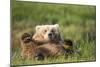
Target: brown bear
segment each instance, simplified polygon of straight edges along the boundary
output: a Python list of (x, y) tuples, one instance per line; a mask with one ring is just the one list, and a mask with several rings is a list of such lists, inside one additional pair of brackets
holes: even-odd
[(36, 32), (33, 36), (27, 33), (23, 34), (21, 39), (22, 51), (22, 57), (26, 58), (24, 57), (31, 59), (29, 58), (34, 58), (32, 57), (39, 59), (44, 59), (44, 57), (48, 57), (52, 56), (50, 57), (55, 57), (60, 55), (69, 53), (70, 51), (71, 48), (72, 50), (73, 45), (72, 41), (67, 39), (64, 40), (61, 36), (59, 30), (59, 25), (57, 24), (53, 25), (46, 25), (36, 26)]
[(50, 54), (47, 56), (57, 56), (63, 54), (70, 53), (68, 52), (73, 52), (73, 50), (69, 50), (73, 48), (73, 46), (72, 41), (67, 39), (63, 39), (60, 33), (59, 29), (59, 25), (57, 24), (53, 24), (55, 25), (40, 25), (36, 26), (36, 33), (33, 35), (32, 40), (33, 40), (39, 43), (42, 43), (42, 46), (39, 47), (46, 48), (48, 52), (49, 49)]
[[(70, 48), (72, 48), (73, 44), (72, 46), (72, 41), (67, 39), (63, 39), (60, 33), (59, 29), (59, 25), (57, 24), (53, 25), (40, 25), (36, 26), (36, 33), (33, 35), (32, 39), (38, 42), (45, 43), (49, 42), (50, 43), (56, 43), (61, 45), (64, 46), (69, 49)], [(67, 45), (64, 45), (65, 44)]]
[(38, 42), (34, 40), (32, 40), (32, 35), (31, 35), (28, 33), (24, 33), (21, 38), (21, 45), (22, 49), (21, 54), (22, 58), (31, 59), (43, 60), (45, 57), (56, 57), (63, 54), (66, 54), (66, 51), (68, 54), (68, 50), (65, 49), (70, 47), (68, 46), (72, 46), (72, 41), (68, 40), (65, 40), (65, 44), (63, 45), (59, 44), (59, 41), (58, 43), (56, 42), (52, 42), (54, 41), (43, 43), (45, 42), (41, 43), (43, 42)]

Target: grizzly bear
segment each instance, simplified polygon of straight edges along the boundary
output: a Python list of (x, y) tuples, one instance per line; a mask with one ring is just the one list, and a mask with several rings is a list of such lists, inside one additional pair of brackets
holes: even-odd
[[(40, 25), (36, 26), (35, 30), (36, 28), (36, 33), (33, 35), (32, 40), (34, 40), (38, 42), (45, 43), (47, 44), (48, 43), (50, 44), (48, 45), (53, 44), (58, 47), (58, 45), (61, 45), (59, 46), (63, 48), (66, 49), (67, 54), (68, 53), (71, 51), (72, 52), (73, 52), (72, 48), (73, 50), (73, 45), (71, 40), (67, 39), (65, 39), (61, 36), (59, 26), (58, 24), (53, 24), (55, 25)], [(65, 51), (65, 50), (64, 49), (64, 51)], [(70, 49), (71, 49), (71, 50), (70, 50)]]
[[(48, 43), (46, 42), (52, 43), (56, 43), (61, 45), (64, 46), (69, 49), (71, 47), (72, 49), (72, 41), (67, 39), (62, 38), (62, 37), (59, 30), (59, 25), (57, 24), (53, 25), (40, 25), (36, 26), (36, 33), (33, 35), (32, 40), (34, 40), (38, 42), (39, 44), (39, 42), (44, 43)], [(66, 43), (68, 45), (63, 45)]]
[(67, 53), (66, 52), (68, 53), (69, 50), (67, 49), (66, 51), (66, 47), (69, 48), (67, 47), (72, 46), (72, 42), (69, 40), (65, 40), (65, 44), (63, 45), (60, 44), (56, 42), (51, 41), (53, 42), (49, 42), (43, 43), (45, 42), (41, 43), (43, 42), (38, 42), (34, 40), (32, 40), (32, 35), (31, 35), (28, 33), (24, 33), (21, 38), (21, 45), (22, 49), (21, 54), (22, 58), (29, 59), (33, 59), (42, 60), (46, 57), (56, 57), (63, 54), (63, 55)]
[(50, 57), (55, 57), (60, 55), (69, 53), (70, 51), (71, 48), (72, 50), (73, 45), (72, 41), (67, 39), (63, 39), (60, 34), (59, 29), (59, 25), (57, 24), (53, 25), (42, 25), (36, 26), (36, 33), (33, 35), (31, 35), (27, 33), (23, 34), (21, 39), (22, 47), (22, 57), (25, 57), (30, 59), (30, 58), (45, 59), (43, 58), (48, 57), (52, 56)]

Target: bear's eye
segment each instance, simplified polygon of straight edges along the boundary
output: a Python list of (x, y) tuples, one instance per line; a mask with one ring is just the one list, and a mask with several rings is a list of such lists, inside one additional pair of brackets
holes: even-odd
[(47, 31), (48, 30), (44, 30), (45, 34)]
[(55, 32), (54, 28), (53, 30), (52, 28), (51, 32)]

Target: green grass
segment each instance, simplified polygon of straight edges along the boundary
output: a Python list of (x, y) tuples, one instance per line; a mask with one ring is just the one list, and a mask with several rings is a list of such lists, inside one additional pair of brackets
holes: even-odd
[[(11, 65), (18, 65), (41, 64), (61, 63), (67, 62), (71, 62), (88, 61), (95, 61), (96, 59), (96, 8), (95, 6), (81, 5), (77, 5), (59, 4), (42, 3), (24, 2), (17, 2), (14, 0), (12, 6), (12, 24), (11, 22), (12, 28), (12, 48)], [(60, 25), (60, 29), (61, 33), (62, 34), (64, 38), (66, 38), (70, 39), (74, 41), (74, 49), (79, 50), (80, 50), (80, 54), (70, 55), (66, 58), (64, 57), (66, 56), (60, 56), (56, 58), (48, 58), (42, 61), (32, 60), (23, 60), (20, 55), (20, 39), (21, 35), (25, 32), (35, 32), (35, 27), (36, 25), (47, 24), (54, 24), (56, 23)]]
[[(46, 64), (59, 63), (63, 63), (67, 62), (65, 63), (70, 62), (76, 62), (89, 61), (95, 61), (96, 57), (95, 59), (95, 52), (96, 54), (95, 50), (95, 46), (93, 45), (96, 44), (92, 42), (90, 43), (84, 43), (86, 44), (83, 43), (77, 46), (77, 49), (80, 50), (80, 54), (78, 54), (68, 55), (68, 57), (62, 56), (57, 57), (53, 58), (54, 57), (47, 58), (44, 60), (43, 61), (33, 60), (22, 59), (20, 55), (20, 52), (18, 51), (14, 52), (13, 57), (11, 57), (12, 61), (11, 59), (11, 64), (14, 65), (28, 65), (32, 64), (30, 65), (34, 64), (32, 65), (37, 64)], [(75, 46), (74, 49), (76, 48)]]

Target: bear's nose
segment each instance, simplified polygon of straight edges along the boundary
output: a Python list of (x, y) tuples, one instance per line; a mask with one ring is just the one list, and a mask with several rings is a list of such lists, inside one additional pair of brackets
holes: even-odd
[(52, 33), (50, 33), (47, 35), (51, 37), (52, 35)]

